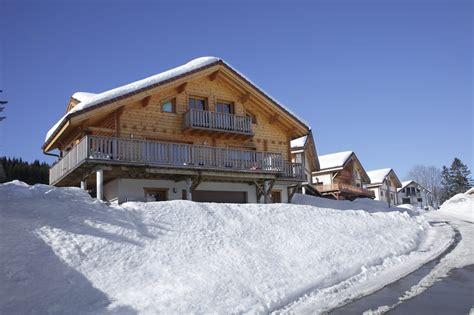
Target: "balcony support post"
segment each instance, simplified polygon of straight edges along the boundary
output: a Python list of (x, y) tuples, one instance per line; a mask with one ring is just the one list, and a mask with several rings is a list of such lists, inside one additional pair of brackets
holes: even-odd
[(97, 199), (102, 201), (104, 197), (103, 194), (103, 171), (102, 169), (98, 169), (96, 172), (96, 189), (97, 195), (96, 197)]
[(80, 184), (80, 188), (85, 191), (87, 191), (87, 183), (85, 179), (83, 180), (81, 180)]

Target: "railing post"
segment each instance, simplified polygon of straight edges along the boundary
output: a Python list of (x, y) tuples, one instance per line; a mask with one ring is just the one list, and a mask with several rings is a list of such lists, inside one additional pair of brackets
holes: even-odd
[(103, 171), (104, 170), (100, 169), (96, 171), (96, 188), (97, 196), (96, 196), (98, 200), (103, 200)]

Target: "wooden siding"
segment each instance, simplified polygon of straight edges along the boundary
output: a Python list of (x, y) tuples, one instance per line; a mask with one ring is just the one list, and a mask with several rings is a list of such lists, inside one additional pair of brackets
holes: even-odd
[[(290, 138), (291, 130), (279, 122), (278, 118), (262, 110), (261, 105), (250, 99), (242, 103), (242, 94), (230, 87), (228, 83), (218, 78), (211, 81), (208, 76), (202, 76), (186, 83), (185, 90), (178, 94), (177, 88), (170, 88), (151, 95), (146, 101), (142, 100), (130, 103), (123, 107), (120, 114), (109, 114), (108, 119), (95, 123), (96, 127), (103, 128), (103, 130), (115, 129), (117, 137), (127, 138), (169, 141), (181, 141), (185, 140), (194, 144), (201, 144), (223, 147), (239, 148), (281, 153), (286, 161), (290, 159)], [(257, 123), (252, 125), (254, 136), (246, 140), (229, 138), (225, 135), (199, 134), (188, 134), (184, 133), (183, 123), (184, 115), (188, 110), (188, 99), (191, 96), (207, 97), (209, 110), (214, 112), (217, 101), (228, 101), (233, 103), (235, 114), (240, 115), (245, 115), (247, 111), (256, 117)], [(162, 112), (161, 107), (162, 102), (171, 98), (175, 98), (175, 113)], [(111, 136), (97, 129), (91, 130), (86, 134), (104, 136)], [(86, 121), (83, 131), (90, 127)], [(117, 125), (113, 125), (112, 121), (116, 121)], [(120, 116), (117, 120), (114, 115)], [(76, 135), (69, 138), (77, 138)]]

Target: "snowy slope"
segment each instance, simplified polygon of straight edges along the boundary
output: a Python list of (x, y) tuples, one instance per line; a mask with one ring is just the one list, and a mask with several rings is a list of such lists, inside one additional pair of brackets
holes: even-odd
[(433, 248), (425, 246), (428, 239), (433, 239), (433, 231), (424, 219), (396, 212), (384, 213), (370, 213), (363, 211), (325, 209), (312, 206), (279, 204), (271, 205), (202, 204), (185, 201), (175, 201), (156, 203), (132, 203), (111, 207), (94, 200), (78, 188), (57, 188), (44, 185), (28, 186), (18, 181), (0, 185), (0, 282), (3, 287), (0, 291), (0, 314), (23, 313), (94, 313), (105, 312), (157, 314), (216, 313), (265, 313), (282, 308), (309, 292), (327, 290), (325, 304), (338, 304), (339, 294), (329, 289), (344, 282), (346, 290), (369, 277), (398, 268), (414, 253), (428, 255)]

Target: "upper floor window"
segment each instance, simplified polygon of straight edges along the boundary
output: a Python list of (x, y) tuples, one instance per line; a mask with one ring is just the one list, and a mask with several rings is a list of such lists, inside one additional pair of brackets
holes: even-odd
[(234, 107), (232, 103), (226, 102), (222, 102), (218, 101), (216, 105), (216, 112), (230, 114), (234, 114)]
[(163, 102), (162, 102), (161, 106), (162, 112), (174, 113), (176, 112), (175, 99), (169, 99), (171, 100), (167, 100)]
[(207, 100), (206, 98), (196, 97), (190, 97), (189, 100), (188, 105), (189, 109), (203, 110), (207, 110)]

